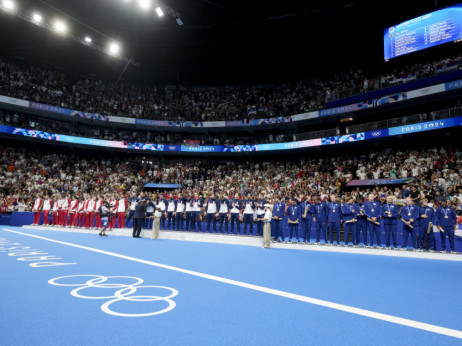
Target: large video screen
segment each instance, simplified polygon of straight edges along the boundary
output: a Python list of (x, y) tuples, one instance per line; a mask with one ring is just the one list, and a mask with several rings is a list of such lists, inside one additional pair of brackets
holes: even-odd
[(384, 30), (384, 58), (387, 61), (393, 58), (445, 43), (457, 41), (462, 39), (462, 3), (440, 10), (426, 14), (391, 27)]

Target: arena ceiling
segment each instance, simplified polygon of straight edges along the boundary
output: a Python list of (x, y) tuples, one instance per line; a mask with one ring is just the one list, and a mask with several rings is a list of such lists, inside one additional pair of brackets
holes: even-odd
[(352, 65), (377, 64), (383, 62), (382, 34), (383, 28), (444, 6), (451, 5), (459, 1), (420, 0), (411, 2), (392, 0), (386, 2), (355, 0), (296, 1), (292, 0), (277, 1), (211, 0), (165, 0), (164, 3), (180, 13), (184, 25), (180, 26), (168, 15), (158, 19), (153, 13), (148, 14), (138, 9), (133, 2), (129, 5), (126, 0), (15, 0), (22, 9), (41, 12), (48, 19), (63, 17), (54, 7), (76, 19), (67, 19), (73, 33), (80, 36), (91, 35), (94, 40), (102, 45), (106, 44), (108, 36), (120, 42), (124, 55), (140, 63), (140, 67), (128, 66), (124, 72), (125, 63), (104, 54), (82, 46), (6, 13), (0, 13), (2, 32), (0, 36), (0, 58), (12, 61), (37, 64), (53, 69), (58, 68), (75, 75), (94, 74), (107, 78), (117, 78), (122, 74), (126, 78), (173, 83), (226, 84), (290, 81), (317, 75), (324, 69), (343, 69)]

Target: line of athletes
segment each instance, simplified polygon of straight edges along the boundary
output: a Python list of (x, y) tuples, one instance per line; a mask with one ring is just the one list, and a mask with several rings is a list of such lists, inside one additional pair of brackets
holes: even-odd
[[(291, 198), (287, 204), (277, 195), (273, 201), (266, 201), (261, 194), (258, 199), (241, 199), (238, 194), (229, 200), (222, 194), (216, 197), (213, 193), (205, 200), (197, 192), (189, 196), (175, 197), (171, 195), (166, 198), (160, 193), (150, 198), (140, 195), (133, 194), (129, 201), (124, 197), (119, 198), (115, 195), (106, 196), (113, 217), (109, 218), (108, 228), (112, 229), (118, 225), (121, 229), (132, 219), (137, 202), (141, 199), (147, 199), (145, 228), (152, 228), (152, 219), (148, 219), (158, 207), (162, 212), (161, 229), (184, 231), (202, 231), (202, 220), (206, 221), (206, 231), (214, 233), (237, 234), (261, 236), (264, 224), (265, 204), (272, 203), (272, 232), (274, 241), (307, 243), (311, 243), (313, 227), (315, 229), (316, 243), (320, 245), (321, 239), (329, 245), (349, 245), (350, 233), (353, 246), (359, 246), (361, 237), (366, 247), (382, 248), (381, 226), (385, 231), (386, 249), (397, 248), (397, 222), (403, 222), (403, 240), (400, 249), (405, 250), (410, 236), (413, 250), (423, 251), (426, 237), (430, 251), (436, 251), (436, 243), (433, 231), (433, 225), (439, 229), (441, 238), (441, 252), (446, 252), (446, 238), (449, 238), (451, 252), (455, 252), (454, 236), (457, 225), (457, 217), (453, 208), (447, 205), (447, 201), (442, 201), (440, 206), (430, 207), (427, 200), (423, 199), (421, 207), (415, 206), (409, 197), (406, 201), (406, 205), (401, 208), (393, 202), (393, 196), (387, 196), (387, 202), (383, 204), (375, 200), (375, 196), (370, 194), (367, 201), (358, 204), (352, 198), (338, 203), (336, 195), (332, 195), (329, 202), (321, 201), (319, 197)], [(99, 215), (104, 199), (101, 195), (91, 198), (71, 200), (63, 193), (60, 198), (53, 201), (46, 196), (42, 199), (39, 195), (34, 204), (34, 225), (38, 225), (41, 211), (44, 215), (44, 224), (48, 225), (48, 213), (53, 212), (53, 225), (68, 227), (102, 228)], [(344, 224), (345, 242), (340, 244), (340, 224)], [(256, 220), (256, 228), (252, 225)], [(220, 223), (220, 231), (216, 230)], [(328, 229), (330, 237), (326, 237)], [(243, 230), (240, 223), (244, 223)]]

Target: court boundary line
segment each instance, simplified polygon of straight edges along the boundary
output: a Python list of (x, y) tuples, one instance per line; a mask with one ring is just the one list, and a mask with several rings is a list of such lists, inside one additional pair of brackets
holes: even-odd
[(165, 269), (219, 282), (253, 290), (277, 296), (307, 303), (349, 313), (371, 318), (388, 322), (413, 328), (462, 339), (462, 331), (425, 323), (368, 310), (314, 298), (257, 285), (226, 278), (168, 265), (108, 251), (72, 243), (49, 238), (33, 234), (29, 234), (4, 228), (2, 230), (9, 232), (56, 243), (106, 255)]
[[(383, 249), (372, 249), (361, 247), (360, 248), (335, 246), (317, 245), (313, 244), (309, 245), (295, 243), (291, 244), (271, 243), (273, 249), (287, 250), (310, 251), (329, 253), (338, 253), (360, 255), (385, 256), (391, 258), (408, 258), (417, 259), (462, 262), (462, 254), (436, 253), (405, 251), (391, 251)], [(159, 235), (159, 239), (166, 240), (193, 242), (212, 244), (219, 244), (256, 247), (262, 247), (262, 238), (257, 238), (245, 236), (235, 236), (227, 235), (177, 231), (168, 231), (162, 230)], [(62, 233), (96, 234), (95, 230), (77, 229), (71, 229), (62, 227), (52, 228), (40, 226), (21, 226), (25, 230), (31, 230), (48, 231)], [(121, 230), (115, 228), (110, 235), (125, 237), (132, 237), (132, 230), (125, 228)], [(151, 230), (142, 230), (140, 234), (142, 238), (151, 238)], [(229, 237), (229, 239), (223, 240), (225, 237)]]

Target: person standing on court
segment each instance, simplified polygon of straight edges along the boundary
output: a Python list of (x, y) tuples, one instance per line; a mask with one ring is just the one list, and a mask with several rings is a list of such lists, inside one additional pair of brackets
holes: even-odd
[(418, 251), (425, 251), (424, 244), (425, 236), (427, 236), (428, 247), (432, 253), (433, 252), (435, 237), (434, 239), (433, 227), (429, 224), (434, 222), (435, 212), (433, 208), (428, 205), (428, 200), (425, 198), (421, 200), (420, 214), (419, 221), (418, 229), (419, 227), (419, 242)]
[(167, 202), (167, 230), (174, 230), (175, 226), (175, 213), (177, 205), (177, 201), (173, 196), (171, 193)]
[(360, 236), (362, 232), (363, 238), (364, 247), (367, 247), (367, 218), (365, 214), (364, 213), (364, 201), (362, 197), (359, 197), (356, 202), (355, 207), (355, 209), (357, 213), (356, 217), (358, 221), (357, 220), (356, 227), (356, 232), (355, 243), (354, 247), (358, 247), (360, 242)]
[(440, 207), (437, 209), (435, 217), (435, 225), (440, 229), (441, 243), (442, 248), (441, 251), (442, 253), (446, 252), (446, 235), (448, 236), (450, 244), (451, 253), (455, 254), (455, 241), (454, 237), (457, 226), (457, 216), (453, 208), (447, 205), (447, 201), (445, 198), (441, 203)]
[[(242, 209), (243, 209), (243, 205), (241, 200), (239, 199), (239, 195), (240, 194), (236, 193), (234, 198), (231, 201), (230, 220), (231, 234), (235, 234), (240, 235), (240, 221), (239, 217)], [(236, 233), (234, 233), (234, 225), (236, 222), (237, 229)]]
[(258, 236), (262, 236), (263, 231), (264, 221), (259, 221), (264, 219), (265, 209), (264, 205), (266, 204), (266, 200), (264, 199), (263, 194), (260, 193), (258, 203), (256, 203), (257, 213), (257, 227), (256, 231)]
[(284, 240), (283, 224), (283, 220), (285, 216), (285, 207), (286, 209), (285, 203), (281, 201), (281, 199), (278, 195), (276, 198), (276, 202), (273, 207), (273, 215), (272, 217), (274, 221), (274, 241), (277, 242), (283, 242)]
[(352, 242), (354, 245), (354, 236), (353, 234), (355, 230), (356, 229), (355, 224), (357, 221), (356, 217), (357, 213), (355, 209), (355, 205), (353, 203), (353, 197), (349, 197), (348, 202), (343, 205), (341, 209), (343, 218), (344, 226), (345, 240), (344, 245), (347, 246), (349, 245), (349, 235), (351, 232), (352, 238)]
[(299, 241), (298, 237), (299, 233), (299, 228), (301, 216), (301, 213), (300, 206), (296, 204), (295, 198), (291, 198), (290, 204), (287, 210), (288, 221), (289, 231), (289, 237), (285, 239), (285, 243), (291, 242), (290, 243), (296, 242), (295, 243)]
[(321, 245), (320, 244), (321, 233), (326, 245), (328, 243), (327, 236), (327, 206), (325, 202), (320, 200), (320, 196), (316, 196), (314, 208), (315, 208), (315, 213), (313, 216), (313, 221), (315, 222), (316, 232), (316, 241), (317, 245)]
[(271, 205), (267, 203), (264, 205), (265, 211), (265, 213), (263, 219), (264, 219), (263, 232), (263, 247), (266, 248), (270, 248), (271, 238), (271, 228), (270, 224), (272, 219), (272, 216)]
[[(229, 208), (229, 202), (227, 198), (226, 199), (222, 192), (220, 195), (219, 204), (219, 215), (220, 229), (220, 233), (228, 234), (229, 232), (228, 228)], [(223, 232), (223, 227), (225, 224), (225, 229)]]
[(399, 207), (393, 203), (393, 196), (388, 196), (386, 200), (388, 200), (386, 204), (382, 205), (382, 214), (384, 225), (386, 244), (387, 249), (390, 250), (391, 243), (390, 238), (392, 236), (394, 249), (397, 249), (397, 222), (399, 215)]
[(151, 239), (158, 239), (159, 234), (160, 230), (160, 221), (162, 214), (160, 208), (156, 208), (156, 209), (153, 216), (154, 220), (152, 228), (152, 232)]
[(376, 247), (381, 248), (381, 231), (380, 226), (381, 206), (379, 202), (375, 201), (375, 195), (371, 193), (368, 197), (368, 201), (364, 202), (364, 213), (367, 218), (367, 227), (369, 231), (370, 237), (370, 247), (372, 248), (374, 245), (374, 235), (376, 236), (376, 240), (377, 244)]
[(403, 242), (401, 250), (403, 251), (407, 249), (407, 243), (409, 235), (411, 235), (413, 251), (416, 251), (416, 231), (415, 227), (419, 224), (415, 223), (419, 217), (419, 208), (413, 205), (412, 199), (409, 196), (406, 200), (406, 204), (401, 210), (401, 216), (403, 223)]
[(327, 205), (327, 215), (329, 227), (330, 236), (330, 240), (329, 244), (332, 245), (334, 244), (334, 239), (333, 235), (336, 230), (337, 245), (340, 245), (340, 228), (341, 210), (342, 212), (340, 203), (336, 201), (336, 196), (331, 194), (331, 201)]
[(217, 233), (216, 222), (217, 224), (218, 208), (218, 202), (215, 198), (215, 194), (212, 192), (204, 207), (206, 208), (206, 223), (207, 221), (206, 232), (210, 234), (210, 226), (213, 221), (213, 233)]
[[(255, 204), (254, 199), (253, 201), (249, 192), (246, 196), (246, 201), (245, 199), (243, 203), (244, 205), (244, 224), (243, 235), (253, 235), (253, 224), (252, 220), (255, 208)], [(248, 233), (247, 230), (248, 226), (250, 226), (250, 230)]]
[(143, 199), (136, 204), (134, 215), (133, 233), (133, 237), (135, 237), (139, 238), (140, 236), (141, 230), (143, 225), (146, 212), (146, 201)]

